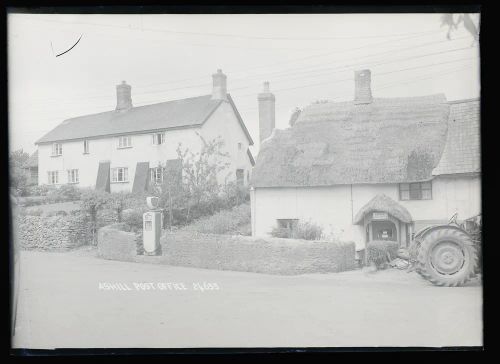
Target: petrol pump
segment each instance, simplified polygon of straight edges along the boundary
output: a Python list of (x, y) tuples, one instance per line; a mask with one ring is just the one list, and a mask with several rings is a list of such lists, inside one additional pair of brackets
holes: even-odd
[(143, 246), (145, 255), (161, 255), (161, 247), (160, 243), (162, 223), (162, 210), (158, 208), (158, 204), (159, 200), (158, 197), (147, 197), (147, 206), (151, 210), (143, 214)]

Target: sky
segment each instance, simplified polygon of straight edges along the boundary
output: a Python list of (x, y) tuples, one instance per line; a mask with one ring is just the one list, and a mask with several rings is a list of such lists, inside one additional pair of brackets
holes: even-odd
[[(257, 95), (262, 89), (263, 82), (268, 81), (276, 99), (276, 128), (287, 129), (290, 116), (296, 107), (303, 107), (317, 100), (345, 101), (354, 99), (354, 70), (370, 69), (372, 74), (372, 93), (374, 97), (402, 97), (444, 93), (448, 100), (475, 98), (480, 96), (479, 46), (462, 26), (451, 33), (451, 39), (447, 39), (447, 28), (441, 27), (440, 14), (295, 14), (199, 15), (195, 14), (129, 15), (82, 15), (8, 14), (9, 150), (23, 149), (32, 154), (36, 149), (35, 141), (67, 118), (112, 110), (116, 108), (116, 85), (124, 80), (132, 86), (132, 105), (139, 106), (211, 93), (212, 75), (219, 68), (227, 75), (228, 90), (255, 142), (253, 153), (258, 153), (258, 110)], [(480, 15), (474, 14), (470, 16), (477, 26)], [(80, 41), (67, 53), (57, 56), (74, 45), (81, 35)]]

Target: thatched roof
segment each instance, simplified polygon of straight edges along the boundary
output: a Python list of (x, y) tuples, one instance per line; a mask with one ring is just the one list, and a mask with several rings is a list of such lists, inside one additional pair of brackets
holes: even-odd
[(432, 171), (438, 163), (445, 145), (449, 107), (444, 94), (430, 96), (405, 98), (375, 99), (369, 104), (356, 105), (352, 102), (329, 102), (310, 105), (303, 110), (294, 126), (285, 130), (276, 130), (273, 137), (262, 144), (253, 173), (252, 186), (259, 187), (325, 186), (339, 184), (368, 183), (394, 183), (423, 181), (432, 178)]
[(372, 212), (385, 212), (391, 215), (401, 221), (405, 223), (410, 223), (412, 219), (411, 215), (406, 208), (398, 203), (387, 196), (383, 194), (378, 194), (373, 198), (359, 210), (354, 219), (353, 224), (361, 224), (365, 215)]
[(434, 175), (469, 173), (479, 173), (481, 169), (480, 162), (480, 103), (479, 99), (450, 102), (450, 113), (446, 145), (439, 163), (432, 173)]

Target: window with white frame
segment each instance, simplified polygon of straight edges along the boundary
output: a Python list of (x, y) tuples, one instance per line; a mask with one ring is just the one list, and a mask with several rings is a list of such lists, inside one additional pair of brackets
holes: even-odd
[(432, 199), (432, 185), (431, 180), (427, 182), (411, 183), (403, 183), (399, 185), (400, 200), (428, 200)]
[(58, 156), (62, 155), (62, 144), (60, 143), (53, 143), (52, 146), (52, 156)]
[(68, 173), (68, 183), (73, 184), (79, 183), (79, 174), (78, 169), (71, 169), (67, 171)]
[(161, 167), (150, 168), (150, 179), (152, 183), (157, 184), (157, 185), (162, 183), (163, 181), (163, 175), (164, 169), (165, 168)]
[(83, 153), (85, 154), (89, 154), (89, 142), (88, 140), (84, 140), (83, 143)]
[(118, 139), (118, 148), (128, 148), (132, 147), (131, 140), (131, 136), (120, 136)]
[(58, 184), (59, 182), (58, 175), (58, 171), (48, 171), (48, 184), (52, 185), (54, 184)]
[(153, 139), (153, 145), (160, 145), (164, 143), (165, 141), (165, 134), (163, 133), (156, 133), (152, 135)]
[(118, 167), (116, 168), (112, 168), (111, 171), (111, 182), (128, 182), (128, 168), (124, 167)]

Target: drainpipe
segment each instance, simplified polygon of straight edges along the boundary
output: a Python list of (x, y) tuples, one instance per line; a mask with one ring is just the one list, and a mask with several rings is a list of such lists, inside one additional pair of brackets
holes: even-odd
[(350, 191), (351, 211), (351, 223), (353, 223), (353, 185), (351, 183), (350, 187)]
[(254, 187), (250, 187), (250, 195), (251, 215), (251, 226), (252, 236), (255, 237), (255, 232), (256, 234), (255, 227), (255, 220), (256, 216), (255, 205), (255, 189)]

